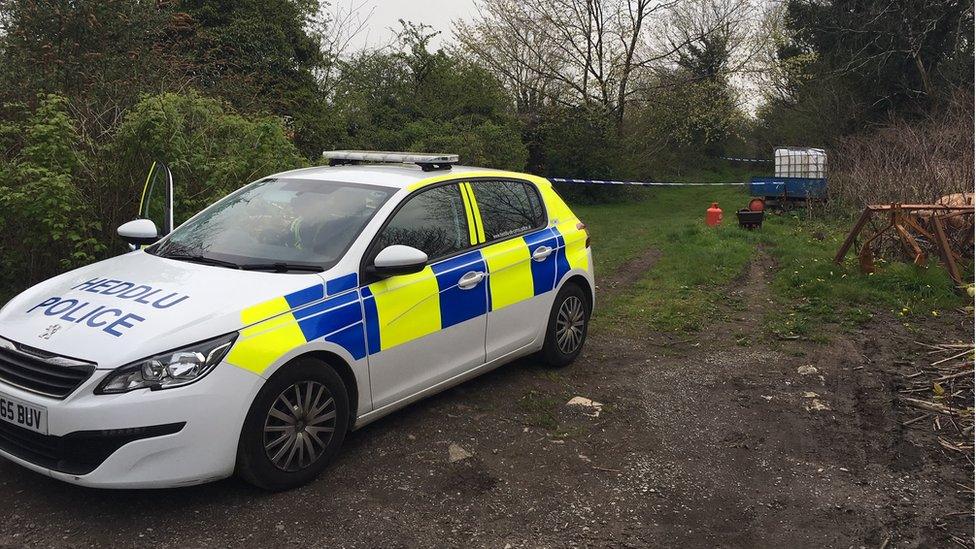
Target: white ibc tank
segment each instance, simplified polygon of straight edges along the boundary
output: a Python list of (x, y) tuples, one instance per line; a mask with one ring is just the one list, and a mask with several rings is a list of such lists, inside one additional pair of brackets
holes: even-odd
[(775, 177), (792, 177), (821, 179), (826, 178), (827, 164), (827, 158), (824, 150), (816, 148), (790, 147), (779, 147), (774, 151)]

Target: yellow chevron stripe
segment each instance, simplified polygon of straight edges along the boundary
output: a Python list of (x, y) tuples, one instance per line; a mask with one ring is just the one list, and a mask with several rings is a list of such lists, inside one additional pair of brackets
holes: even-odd
[(478, 243), (476, 228), (473, 216), (473, 207), (466, 189), (469, 185), (466, 183), (460, 184), (460, 190), (464, 204), (468, 227), (470, 244), (475, 245)]
[(472, 186), (466, 183), (465, 186), (469, 195), (469, 200), (473, 207), (473, 216), (476, 221), (477, 229), (478, 243), (484, 243), (486, 240), (483, 224), (475, 193)]

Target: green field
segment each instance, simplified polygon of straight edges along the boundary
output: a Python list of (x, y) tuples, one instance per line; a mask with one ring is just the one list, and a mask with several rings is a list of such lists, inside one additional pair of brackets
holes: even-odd
[[(939, 264), (921, 268), (902, 263), (882, 263), (878, 273), (866, 276), (859, 272), (852, 253), (844, 266), (831, 261), (849, 228), (848, 221), (811, 219), (804, 212), (767, 216), (762, 230), (748, 231), (738, 228), (734, 211), (745, 206), (749, 197), (738, 187), (640, 188), (627, 202), (597, 205), (578, 205), (573, 208), (591, 229), (598, 284), (602, 277), (610, 277), (627, 262), (655, 249), (657, 258), (648, 270), (635, 274), (632, 284), (598, 303), (597, 318), (615, 326), (673, 332), (695, 332), (707, 326), (732, 287), (759, 254), (767, 254), (775, 267), (768, 296), (778, 306), (763, 319), (772, 335), (812, 337), (811, 326), (821, 321), (848, 326), (864, 323), (879, 311), (889, 311), (899, 316), (938, 315), (945, 309), (966, 304)], [(705, 210), (713, 200), (719, 202), (725, 213), (724, 223), (715, 229), (704, 225)]]

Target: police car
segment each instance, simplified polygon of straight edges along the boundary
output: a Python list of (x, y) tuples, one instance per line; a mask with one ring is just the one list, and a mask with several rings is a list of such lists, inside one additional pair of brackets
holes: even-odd
[(526, 174), (459, 166), (455, 155), (335, 151), (326, 153), (330, 166), (295, 170), (263, 178), (228, 195), (172, 231), (172, 177), (164, 165), (156, 166), (146, 185), (150, 195), (163, 188), (161, 231), (153, 220), (141, 218), (119, 226), (118, 234), (139, 249), (49, 279), (18, 295), (0, 311), (0, 454), (24, 467), (75, 484), (110, 488), (169, 487), (207, 482), (236, 474), (259, 487), (276, 490), (297, 486), (317, 476), (335, 455), (347, 433), (417, 400), (530, 353), (554, 367), (570, 364), (582, 350), (594, 301), (593, 266), (588, 231), (545, 179)]

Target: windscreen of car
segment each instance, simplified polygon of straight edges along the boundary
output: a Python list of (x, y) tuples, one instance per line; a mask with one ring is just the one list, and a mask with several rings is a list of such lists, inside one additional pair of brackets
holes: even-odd
[(208, 208), (178, 228), (162, 241), (147, 249), (149, 253), (160, 256), (238, 268), (279, 271), (316, 271), (330, 268), (339, 260), (375, 213), (396, 190), (391, 188), (314, 180), (268, 178), (248, 185)]

